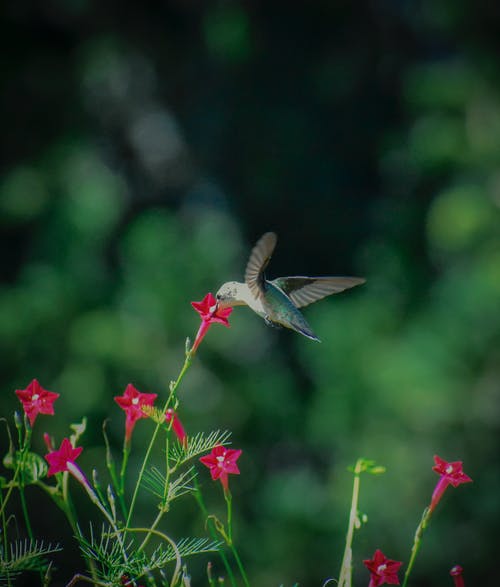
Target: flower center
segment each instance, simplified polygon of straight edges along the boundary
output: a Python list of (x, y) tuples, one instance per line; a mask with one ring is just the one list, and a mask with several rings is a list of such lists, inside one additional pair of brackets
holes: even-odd
[(40, 396), (38, 395), (40, 394), (35, 394), (37, 393), (33, 394), (31, 399), (33, 400), (31, 401), (35, 401), (38, 400)]
[(377, 573), (379, 574), (383, 574), (387, 567), (387, 565), (386, 564), (382, 564), (377, 567)]
[(133, 398), (132, 400), (132, 404), (134, 405), (137, 405), (139, 402), (139, 398), (135, 397), (137, 398)]
[(445, 471), (448, 475), (449, 474), (453, 473), (453, 467), (450, 463), (446, 468)]
[(216, 459), (218, 463), (217, 467), (222, 468), (224, 464), (225, 458), (224, 456), (217, 456)]

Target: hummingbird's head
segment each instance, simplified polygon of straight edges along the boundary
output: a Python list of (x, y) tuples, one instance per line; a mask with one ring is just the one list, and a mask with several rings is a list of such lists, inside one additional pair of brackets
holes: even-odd
[(238, 298), (238, 289), (239, 283), (234, 281), (232, 282), (227, 282), (221, 286), (216, 294), (216, 303), (218, 308), (222, 308), (231, 307), (237, 302)]

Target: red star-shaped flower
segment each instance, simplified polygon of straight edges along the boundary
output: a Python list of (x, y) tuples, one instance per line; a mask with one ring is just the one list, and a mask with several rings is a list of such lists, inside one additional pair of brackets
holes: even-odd
[(202, 321), (194, 342), (191, 352), (195, 352), (212, 323), (220, 323), (227, 327), (230, 326), (228, 318), (233, 309), (232, 307), (224, 308), (218, 308), (216, 300), (212, 294), (208, 293), (201, 302), (191, 302), (191, 304), (195, 310), (201, 317)]
[(436, 455), (434, 457), (435, 465), (432, 469), (439, 474), (440, 478), (436, 485), (432, 495), (431, 502), (429, 509), (429, 515), (435, 509), (448, 485), (451, 485), (455, 487), (463, 483), (472, 482), (471, 478), (463, 472), (461, 461), (451, 462), (447, 462)]
[(69, 439), (68, 438), (64, 438), (59, 449), (51, 452), (46, 455), (45, 458), (49, 464), (49, 469), (47, 475), (50, 476), (60, 472), (68, 471), (68, 463), (74, 463), (75, 461), (81, 453), (83, 449), (82, 447), (73, 448)]
[(32, 428), (38, 414), (54, 415), (54, 410), (53, 403), (59, 396), (59, 394), (54, 392), (48, 391), (41, 387), (38, 381), (35, 379), (23, 390), (16, 390), (15, 392), (21, 402), (22, 402), (24, 411), (30, 422)]
[(131, 437), (136, 421), (142, 418), (147, 418), (147, 414), (142, 411), (143, 406), (152, 406), (158, 394), (144, 393), (139, 392), (132, 384), (128, 384), (122, 396), (117, 396), (114, 398), (116, 402), (126, 413), (126, 435), (125, 433), (126, 442), (130, 441)]
[(225, 491), (228, 491), (228, 474), (240, 474), (236, 461), (242, 453), (242, 449), (227, 449), (219, 444), (218, 446), (214, 447), (210, 454), (204, 456), (199, 459), (202, 463), (210, 469), (211, 476), (213, 480), (220, 479), (221, 482)]
[(462, 461), (450, 462), (446, 462), (438, 456), (434, 456), (435, 465), (433, 468), (434, 471), (446, 479), (447, 483), (452, 485), (455, 487), (463, 483), (472, 482), (471, 478), (463, 472), (463, 468)]
[(373, 559), (369, 560), (364, 560), (363, 564), (367, 567), (371, 574), (369, 587), (377, 587), (385, 583), (399, 585), (399, 579), (397, 574), (402, 563), (394, 560), (388, 559), (381, 551), (377, 549), (374, 554)]

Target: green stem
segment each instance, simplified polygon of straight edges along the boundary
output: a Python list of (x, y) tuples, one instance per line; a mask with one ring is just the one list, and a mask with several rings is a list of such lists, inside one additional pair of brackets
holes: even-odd
[[(219, 538), (212, 519), (210, 518), (206, 507), (196, 478), (195, 477), (194, 484), (195, 488), (194, 495), (205, 520), (207, 520), (207, 526), (210, 534), (213, 540), (217, 541)], [(219, 547), (218, 552), (225, 568), (231, 584), (234, 587), (236, 587), (236, 583), (235, 578), (227, 557), (223, 550)]]
[(423, 533), (427, 526), (431, 516), (430, 508), (426, 508), (423, 513), (422, 518), (416, 530), (410, 558), (404, 577), (404, 579), (401, 587), (406, 587), (408, 582), (409, 577), (412, 570), (418, 553), (421, 545)]
[[(72, 530), (75, 537), (80, 536), (80, 531), (78, 525), (74, 506), (66, 486), (66, 493), (65, 495), (54, 487), (50, 486), (39, 480), (35, 484), (44, 490), (65, 515)], [(97, 571), (96, 566), (93, 560), (86, 558), (86, 562), (88, 569), (91, 574), (93, 579), (97, 582)], [(67, 473), (58, 474), (58, 476), (67, 475)]]
[[(8, 552), (7, 523), (5, 513), (3, 496), (3, 492), (0, 488), (0, 500), (1, 512), (2, 526), (3, 532), (2, 530), (3, 552), (4, 554)], [(7, 586), (12, 587), (12, 583), (10, 574), (7, 574)]]
[(154, 531), (158, 525), (161, 519), (168, 509), (168, 491), (170, 474), (169, 459), (169, 439), (167, 434), (166, 438), (165, 455), (166, 462), (165, 463), (166, 470), (162, 502), (158, 513), (150, 528), (151, 532), (148, 532), (145, 537), (138, 549), (138, 552), (142, 551), (149, 541), (152, 535), (152, 531)]
[[(126, 527), (129, 527), (136, 502), (140, 485), (141, 485), (148, 461), (150, 456), (157, 436), (162, 424), (158, 422), (154, 430), (149, 444), (145, 454), (139, 474), (134, 490), (126, 523)], [(190, 352), (186, 352), (186, 356), (184, 364), (175, 382), (171, 383), (170, 388), (170, 392), (164, 407), (163, 410), (165, 412), (175, 396), (176, 391), (185, 374), (192, 362), (192, 356)]]
[(248, 579), (241, 560), (233, 541), (232, 524), (232, 496), (229, 489), (224, 488), (224, 495), (227, 506), (227, 542), (232, 552), (235, 559), (242, 578), (246, 587), (250, 587)]
[(127, 517), (127, 511), (125, 501), (125, 484), (126, 470), (130, 453), (131, 447), (129, 441), (128, 443), (126, 438), (124, 441), (123, 450), (122, 463), (120, 471), (120, 478), (119, 483), (116, 488), (119, 502), (122, 513), (125, 518)]
[(20, 484), (19, 490), (22, 510), (26, 525), (28, 536), (31, 541), (34, 537), (29, 517), (25, 495), (24, 486)]
[(346, 544), (342, 562), (340, 575), (338, 583), (338, 587), (351, 587), (352, 571), (352, 545), (354, 533), (354, 530), (358, 522), (358, 508), (360, 481), (360, 476), (362, 471), (363, 459), (358, 459), (354, 469), (354, 475), (353, 488), (348, 528), (346, 536)]

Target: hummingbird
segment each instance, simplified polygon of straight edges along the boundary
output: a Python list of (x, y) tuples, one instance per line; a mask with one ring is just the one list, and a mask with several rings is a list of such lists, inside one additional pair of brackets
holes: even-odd
[(319, 277), (297, 276), (280, 277), (272, 280), (266, 279), (265, 271), (277, 242), (277, 235), (273, 232), (266, 232), (258, 241), (251, 251), (245, 270), (244, 283), (232, 281), (223, 284), (217, 292), (215, 309), (246, 305), (263, 318), (268, 325), (276, 327), (283, 327), (291, 329), (315, 341), (321, 341), (314, 333), (299, 309), (325, 297), (364, 283), (366, 279), (357, 277), (347, 277), (323, 276)]

